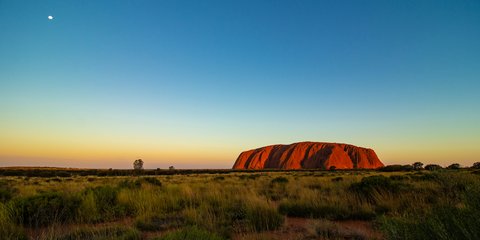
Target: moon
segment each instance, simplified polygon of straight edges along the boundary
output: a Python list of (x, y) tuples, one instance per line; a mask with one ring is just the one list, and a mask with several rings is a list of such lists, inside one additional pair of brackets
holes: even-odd
[(47, 17), (49, 20), (53, 20), (54, 17), (50, 15)]

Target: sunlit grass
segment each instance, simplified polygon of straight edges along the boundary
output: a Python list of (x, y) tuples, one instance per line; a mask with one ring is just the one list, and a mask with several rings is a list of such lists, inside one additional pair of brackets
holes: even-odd
[[(44, 240), (62, 236), (66, 239), (79, 239), (83, 236), (90, 236), (94, 239), (109, 239), (122, 238), (141, 239), (144, 232), (165, 236), (159, 239), (175, 239), (189, 229), (198, 233), (200, 237), (210, 236), (221, 239), (229, 239), (235, 236), (259, 239), (266, 237), (265, 233), (281, 229), (287, 216), (318, 219), (310, 234), (322, 238), (342, 238), (345, 234), (342, 230), (332, 226), (332, 221), (357, 220), (373, 222), (384, 233), (386, 238), (403, 239), (435, 236), (440, 239), (444, 236), (451, 237), (450, 232), (463, 235), (465, 239), (475, 239), (479, 233), (472, 225), (477, 223), (474, 214), (479, 214), (480, 176), (467, 171), (419, 172), (395, 172), (389, 173), (371, 172), (340, 171), (336, 172), (280, 172), (178, 175), (145, 177), (112, 177), (80, 176), (45, 178), (4, 177), (0, 179), (6, 192), (0, 205), (0, 235), (13, 239), (24, 239), (27, 231), (31, 237), (32, 230), (37, 234), (35, 239)], [(423, 228), (416, 233), (414, 222), (423, 221)], [(119, 224), (124, 227), (108, 227)], [(451, 229), (452, 224), (459, 229)]]

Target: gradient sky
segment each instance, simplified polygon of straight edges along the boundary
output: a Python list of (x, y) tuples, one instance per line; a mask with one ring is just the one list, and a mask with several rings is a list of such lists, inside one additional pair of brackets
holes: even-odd
[(163, 168), (173, 165), (179, 168), (230, 168), (241, 151), (266, 145), (304, 141), (342, 142), (373, 148), (385, 164), (405, 164), (419, 161), (444, 165), (455, 162), (468, 166), (480, 159), (480, 1), (384, 1), (284, 1), (176, 0), (142, 1), (0, 0), (0, 166), (17, 165), (118, 168), (130, 168), (134, 159), (142, 158), (147, 168)]

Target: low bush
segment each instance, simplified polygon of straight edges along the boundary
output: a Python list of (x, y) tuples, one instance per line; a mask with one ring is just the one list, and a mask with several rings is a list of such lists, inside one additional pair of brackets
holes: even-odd
[(145, 177), (141, 179), (143, 180), (143, 181), (149, 184), (156, 186), (162, 186), (162, 184), (160, 180), (154, 177)]
[(358, 196), (363, 197), (367, 200), (371, 202), (375, 202), (374, 195), (378, 193), (382, 194), (382, 192), (397, 193), (404, 189), (407, 189), (407, 185), (402, 182), (396, 182), (389, 178), (382, 175), (378, 175), (372, 176), (362, 178), (360, 182), (350, 184), (349, 190), (357, 194)]
[(429, 173), (425, 174), (421, 173), (423, 174), (416, 174), (411, 176), (411, 179), (417, 181), (437, 181), (439, 177), (438, 176), (438, 175), (434, 173)]
[(338, 182), (343, 181), (343, 177), (335, 177), (330, 180), (333, 182)]
[(122, 205), (118, 203), (118, 189), (111, 186), (101, 186), (93, 188), (88, 188), (84, 190), (81, 207), (82, 207), (80, 215), (81, 214), (86, 222), (97, 222), (102, 221), (113, 220), (119, 217), (125, 216), (130, 212), (127, 206)]
[(26, 240), (28, 239), (26, 234), (24, 230), (19, 226), (15, 224), (12, 220), (12, 213), (11, 208), (1, 203), (0, 204), (0, 239), (22, 240)]
[(391, 180), (397, 181), (401, 181), (409, 179), (409, 177), (404, 175), (393, 175), (389, 177)]
[(430, 164), (426, 165), (424, 169), (430, 171), (434, 171), (443, 169), (440, 165), (434, 164)]
[(220, 181), (225, 180), (225, 177), (223, 176), (216, 176), (212, 179), (215, 181)]
[(0, 181), (0, 203), (5, 203), (11, 199), (14, 195), (14, 194), (18, 192), (18, 190), (17, 189), (12, 187), (8, 182), (4, 181)]
[(134, 180), (123, 180), (117, 185), (121, 188), (136, 189), (141, 188), (142, 182), (138, 180), (132, 181)]
[(77, 197), (67, 195), (55, 192), (47, 192), (32, 196), (14, 199), (12, 203), (12, 207), (15, 211), (15, 217), (17, 222), (29, 227), (36, 227), (47, 226), (53, 223), (63, 223), (75, 219), (80, 203), (80, 199)]
[(383, 167), (379, 169), (379, 171), (386, 172), (391, 172), (406, 171), (410, 171), (414, 170), (414, 167), (411, 165), (389, 165), (384, 167)]
[(277, 229), (284, 223), (284, 217), (272, 206), (265, 202), (260, 202), (260, 201), (253, 204), (251, 203), (247, 205), (245, 219), (247, 223), (249, 229), (255, 231), (260, 232), (258, 231), (273, 230)]
[(260, 177), (262, 175), (258, 174), (242, 174), (244, 175), (240, 175), (239, 178), (243, 180), (254, 180)]
[(381, 221), (381, 228), (386, 235), (388, 239), (408, 239), (427, 239), (438, 240), (461, 239), (480, 239), (480, 221), (478, 216), (468, 211), (452, 207), (444, 207), (440, 208), (437, 208), (430, 214), (424, 217), (419, 216), (402, 218), (386, 218)]
[(277, 177), (271, 180), (271, 184), (285, 184), (289, 182), (289, 180), (285, 177)]

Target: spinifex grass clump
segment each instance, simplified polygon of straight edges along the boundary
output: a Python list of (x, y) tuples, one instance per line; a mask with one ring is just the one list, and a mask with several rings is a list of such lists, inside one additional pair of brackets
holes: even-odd
[(247, 225), (249, 229), (258, 232), (268, 230), (275, 230), (279, 228), (284, 222), (284, 218), (281, 214), (277, 212), (277, 210), (265, 201), (257, 200), (258, 201), (253, 201), (249, 203), (246, 207), (246, 213), (245, 218)]
[(85, 222), (97, 222), (113, 220), (122, 217), (126, 216), (132, 209), (127, 206), (119, 203), (118, 199), (118, 195), (119, 189), (111, 186), (106, 185), (92, 188), (87, 188), (82, 195), (81, 209), (79, 213)]
[(55, 192), (48, 192), (28, 197), (16, 198), (11, 204), (17, 222), (29, 227), (38, 227), (47, 226), (53, 223), (60, 222), (70, 222), (75, 221), (81, 200), (75, 196), (70, 196), (63, 193)]
[(285, 184), (289, 182), (287, 178), (285, 177), (280, 177), (282, 176), (278, 177), (277, 177), (271, 180), (271, 184)]
[(480, 218), (477, 217), (480, 215), (480, 178), (471, 175), (442, 173), (436, 176), (437, 192), (432, 192), (438, 200), (432, 205), (423, 207), (430, 209), (424, 214), (419, 213), (390, 217), (381, 219), (381, 226), (388, 239), (438, 239), (442, 240), (453, 239), (480, 239)]
[(5, 203), (8, 201), (17, 193), (17, 189), (11, 186), (11, 184), (6, 181), (0, 181), (0, 203)]
[(0, 203), (0, 239), (24, 240), (28, 239), (26, 234), (22, 227), (18, 226), (15, 222), (12, 215), (13, 215), (12, 210), (10, 206), (7, 206), (2, 203)]
[(153, 177), (146, 177), (142, 178), (142, 180), (149, 184), (156, 186), (162, 186), (162, 185), (161, 181), (157, 178)]
[(361, 182), (351, 184), (349, 190), (355, 193), (360, 197), (365, 199), (373, 204), (375, 201), (375, 195), (378, 194), (382, 195), (384, 193), (392, 193), (396, 194), (403, 190), (407, 190), (408, 188), (407, 184), (402, 183), (391, 179), (382, 175), (378, 175), (372, 176), (362, 178)]

